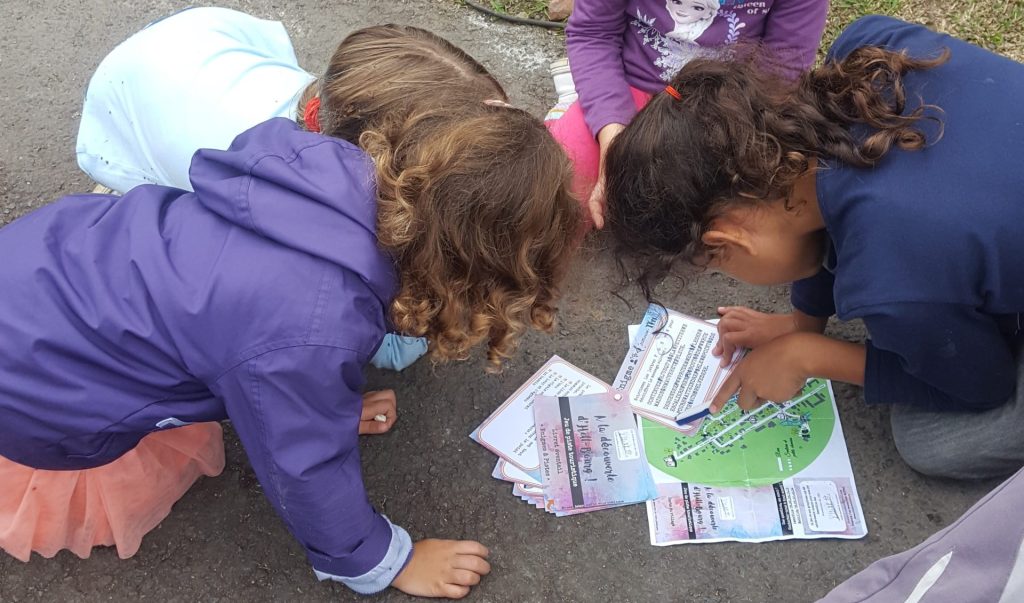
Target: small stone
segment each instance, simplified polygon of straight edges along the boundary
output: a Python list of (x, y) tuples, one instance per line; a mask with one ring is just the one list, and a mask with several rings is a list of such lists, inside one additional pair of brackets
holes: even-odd
[(573, 9), (574, 0), (550, 0), (548, 4), (547, 13), (549, 19), (555, 21), (560, 21), (569, 17)]

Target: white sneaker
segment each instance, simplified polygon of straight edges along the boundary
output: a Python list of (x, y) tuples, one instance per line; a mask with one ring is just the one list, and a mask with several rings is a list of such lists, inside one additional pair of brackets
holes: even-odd
[(549, 69), (554, 85), (557, 98), (555, 106), (550, 110), (545, 118), (545, 121), (559, 119), (565, 112), (578, 98), (567, 57), (551, 63)]

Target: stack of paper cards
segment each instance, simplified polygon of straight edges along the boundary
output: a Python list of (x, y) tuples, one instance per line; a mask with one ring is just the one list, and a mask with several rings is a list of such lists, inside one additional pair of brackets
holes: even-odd
[(623, 392), (636, 414), (683, 432), (692, 431), (692, 423), (707, 415), (709, 407), (719, 389), (741, 358), (742, 352), (738, 350), (727, 367), (721, 367), (721, 359), (711, 354), (718, 340), (717, 325), (651, 304), (632, 339), (630, 349), (614, 382), (615, 390)]
[[(470, 437), (500, 457), (491, 476), (514, 484), (513, 493), (528, 502), (558, 516), (648, 500), (656, 494), (643, 455), (639, 453), (639, 436), (628, 407), (620, 397), (616, 400), (608, 385), (557, 356), (554, 356), (472, 433)], [(585, 470), (584, 478), (591, 478), (595, 470), (604, 466), (603, 456), (594, 457), (593, 445), (601, 446), (603, 433), (590, 431), (591, 419), (596, 430), (631, 430), (630, 434), (611, 435), (606, 437), (619, 437), (625, 453), (613, 461), (613, 479), (602, 478), (605, 483), (600, 493), (591, 487), (584, 496), (582, 482), (574, 503), (571, 487), (565, 500), (560, 489), (557, 496), (545, 497), (545, 487), (558, 488), (572, 478), (567, 471), (570, 461), (568, 450), (572, 452), (572, 462), (577, 472)], [(591, 417), (572, 431), (573, 439), (567, 441), (563, 430), (557, 440), (551, 421), (561, 424), (561, 398), (570, 408), (582, 413), (577, 417)], [(545, 482), (542, 458), (538, 444), (535, 410), (539, 410), (546, 431), (553, 439), (546, 440), (549, 482)], [(616, 471), (621, 462), (638, 464), (641, 477), (631, 476), (620, 479)], [(603, 427), (597, 427), (598, 416)], [(585, 394), (599, 394), (596, 398)], [(589, 486), (598, 482), (584, 482)]]

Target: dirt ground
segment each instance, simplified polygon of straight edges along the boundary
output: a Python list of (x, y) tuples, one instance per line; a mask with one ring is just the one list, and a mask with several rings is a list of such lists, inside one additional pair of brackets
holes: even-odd
[[(390, 434), (366, 439), (363, 456), (367, 486), (374, 503), (415, 537), (477, 538), (491, 548), (494, 571), (469, 597), (478, 601), (668, 600), (749, 602), (813, 600), (875, 559), (911, 547), (956, 518), (995, 484), (957, 483), (922, 478), (903, 465), (892, 444), (886, 409), (865, 406), (859, 388), (837, 386), (840, 410), (870, 534), (860, 541), (798, 541), (762, 544), (721, 544), (663, 548), (649, 546), (644, 508), (636, 506), (559, 519), (530, 508), (511, 495), (509, 485), (490, 478), (494, 457), (468, 439), (469, 432), (555, 352), (600, 377), (612, 379), (625, 353), (625, 326), (639, 318), (644, 307), (635, 293), (624, 294), (631, 306), (611, 294), (617, 280), (610, 257), (597, 238), (567, 288), (562, 323), (553, 335), (530, 334), (514, 362), (499, 376), (485, 375), (481, 361), (438, 367), (421, 362), (402, 374), (371, 373), (370, 386), (395, 388), (400, 399), (400, 422)], [(26, 565), (0, 553), (0, 601), (53, 601), (142, 600), (183, 601), (358, 600), (342, 586), (317, 583), (302, 553), (265, 500), (235, 436), (228, 434), (228, 467), (222, 476), (197, 483), (131, 560), (119, 560), (112, 550), (99, 550), (85, 561), (64, 552), (51, 560), (35, 557)], [(81, 101), (89, 76), (110, 48), (150, 21), (187, 5), (175, 0), (142, 0), (137, 2), (0, 0), (0, 225), (65, 194), (87, 191), (92, 185), (77, 169), (73, 151)], [(440, 0), (235, 0), (220, 4), (286, 23), (304, 67), (318, 72), (341, 37), (357, 27), (390, 21), (414, 24), (438, 31), (483, 61), (506, 85), (515, 101), (540, 115), (554, 99), (546, 65), (563, 54), (562, 38), (544, 30), (496, 24), (467, 9)], [(688, 290), (664, 292), (666, 305), (696, 315), (710, 315), (717, 304), (746, 304), (770, 311), (788, 307), (785, 289), (755, 289), (710, 276)], [(856, 339), (863, 332), (855, 325), (833, 325), (833, 332)], [(393, 589), (378, 596), (386, 602), (407, 599)]]

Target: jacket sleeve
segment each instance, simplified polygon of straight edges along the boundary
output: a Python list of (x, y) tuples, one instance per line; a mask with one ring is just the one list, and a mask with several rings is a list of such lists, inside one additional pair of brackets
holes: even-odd
[(794, 308), (810, 316), (826, 318), (834, 315), (836, 311), (833, 292), (834, 282), (833, 274), (822, 268), (816, 275), (793, 283), (791, 287), (791, 303)]
[(765, 25), (763, 42), (786, 75), (794, 78), (814, 64), (825, 26), (829, 0), (777, 0), (769, 11)]
[(623, 40), (628, 22), (625, 10), (627, 3), (623, 1), (581, 0), (575, 4), (567, 28), (567, 50), (573, 79), (585, 119), (594, 137), (605, 126), (612, 123), (628, 124), (637, 112), (626, 78), (623, 60)]
[(409, 535), (372, 509), (363, 485), (358, 447), (358, 425), (361, 412), (362, 363), (354, 351), (328, 346), (303, 345), (269, 351), (247, 360), (219, 377), (212, 389), (222, 400), (266, 495), (294, 537), (302, 544), (318, 578), (341, 581), (357, 592), (368, 594), (385, 589), (406, 564), (412, 551)]
[(946, 304), (899, 303), (874, 306), (862, 316), (871, 338), (867, 345), (865, 376), (865, 400), (869, 403), (907, 404), (934, 410), (965, 411), (983, 411), (1005, 403), (1015, 393), (1017, 364), (1009, 344), (992, 318), (967, 306)]

